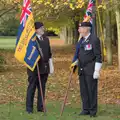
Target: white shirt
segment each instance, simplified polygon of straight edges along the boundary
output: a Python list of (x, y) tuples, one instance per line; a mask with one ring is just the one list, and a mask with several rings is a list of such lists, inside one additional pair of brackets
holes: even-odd
[[(39, 39), (39, 40), (43, 40), (43, 39), (41, 35), (36, 34), (36, 35)], [(42, 38), (42, 39), (41, 39), (41, 38)]]
[(35, 35), (39, 38), (42, 36), (37, 34)]
[(90, 35), (91, 33), (88, 34), (88, 35), (83, 38), (85, 38), (84, 41), (86, 41)]

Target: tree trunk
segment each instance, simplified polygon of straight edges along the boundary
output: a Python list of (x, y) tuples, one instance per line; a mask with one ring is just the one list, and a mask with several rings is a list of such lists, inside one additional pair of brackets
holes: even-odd
[(117, 47), (117, 27), (116, 23), (115, 23), (112, 28), (112, 42), (115, 47)]
[(70, 25), (68, 28), (68, 40), (66, 44), (73, 44), (74, 39), (73, 36), (73, 29)]
[(118, 38), (118, 63), (119, 65), (118, 66), (120, 71), (120, 8), (118, 6), (115, 12), (116, 13), (116, 17), (117, 26)]
[(110, 12), (108, 10), (106, 13), (106, 40), (107, 54), (107, 61), (108, 65), (112, 65), (113, 61), (112, 56), (112, 42), (111, 29), (111, 25), (110, 18), (111, 20), (110, 16)]
[(68, 39), (68, 37), (67, 33), (68, 35), (67, 30), (67, 26), (63, 26), (65, 27), (61, 27), (60, 32), (60, 39), (65, 41), (63, 42), (66, 43), (67, 43)]
[(74, 32), (72, 27), (71, 26), (67, 27), (69, 26), (67, 26), (61, 27), (61, 28), (60, 32), (61, 30), (60, 35), (60, 39), (65, 41), (63, 42), (66, 44), (74, 44), (74, 39), (73, 34)]
[(73, 44), (77, 43), (78, 42), (79, 34), (78, 29), (79, 25), (79, 21), (75, 21), (74, 24), (75, 24), (74, 35)]

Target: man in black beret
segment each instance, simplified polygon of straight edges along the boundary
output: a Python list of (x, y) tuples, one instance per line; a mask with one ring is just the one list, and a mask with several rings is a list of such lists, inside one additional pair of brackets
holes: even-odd
[[(38, 50), (41, 57), (39, 61), (38, 60), (39, 69), (40, 73), (39, 73), (41, 80), (43, 95), (45, 101), (45, 90), (48, 77), (48, 74), (52, 74), (54, 71), (54, 69), (52, 59), (52, 55), (50, 45), (49, 39), (45, 36), (44, 31), (44, 26), (42, 22), (35, 22), (36, 37), (36, 41), (37, 45), (36, 47)], [(35, 92), (36, 88), (38, 89), (37, 104), (37, 111), (39, 112), (43, 112), (43, 106), (42, 99), (41, 95), (39, 82), (38, 75), (37, 66), (34, 71), (31, 71), (31, 70), (27, 68), (28, 79), (29, 85), (28, 85), (26, 101), (26, 110), (28, 113), (32, 113), (33, 111), (33, 105)]]
[(77, 65), (78, 67), (78, 71), (80, 86), (80, 90), (82, 102), (82, 112), (79, 114), (82, 115), (90, 115), (91, 117), (95, 117), (97, 112), (97, 99), (98, 79), (100, 75), (100, 71), (102, 64), (101, 49), (100, 42), (99, 38), (95, 37), (97, 36), (92, 34), (91, 33), (92, 26), (90, 22), (82, 22), (79, 26), (79, 31), (82, 37), (81, 38), (78, 43), (76, 47), (76, 51), (74, 56), (73, 61), (70, 67), (72, 71)]

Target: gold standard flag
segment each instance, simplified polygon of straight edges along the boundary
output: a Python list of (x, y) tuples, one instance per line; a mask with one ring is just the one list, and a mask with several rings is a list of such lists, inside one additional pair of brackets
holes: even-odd
[(36, 36), (35, 32), (34, 21), (32, 11), (30, 4), (30, 0), (23, 0), (23, 4), (22, 13), (20, 19), (20, 25), (18, 30), (18, 34), (16, 43), (15, 54), (15, 58), (26, 65), (29, 69), (33, 71), (37, 63), (40, 58), (39, 54), (39, 50), (38, 52), (36, 45), (37, 46), (35, 39)]

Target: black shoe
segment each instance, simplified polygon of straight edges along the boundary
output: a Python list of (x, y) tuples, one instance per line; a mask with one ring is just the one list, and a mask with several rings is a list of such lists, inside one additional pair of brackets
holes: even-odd
[(97, 117), (95, 113), (94, 115), (90, 115), (90, 117)]
[(44, 112), (44, 110), (42, 109), (36, 111), (40, 112)]
[(90, 113), (89, 112), (85, 112), (83, 111), (78, 115), (89, 115)]

